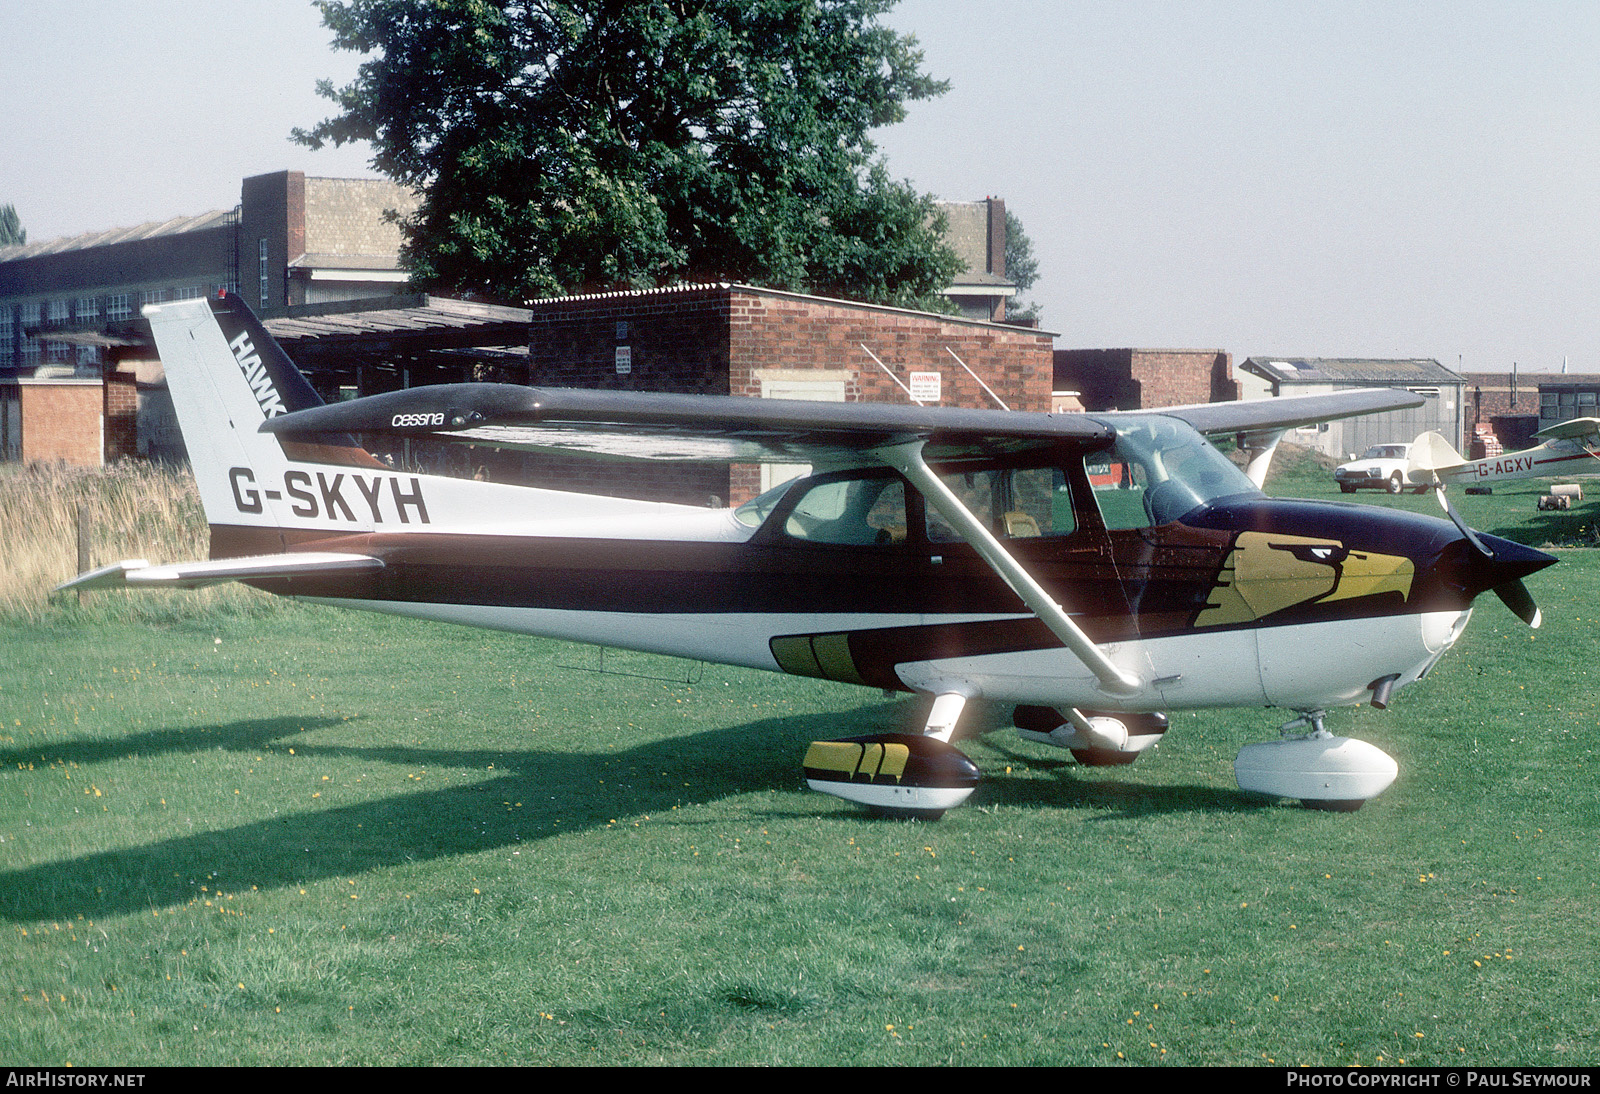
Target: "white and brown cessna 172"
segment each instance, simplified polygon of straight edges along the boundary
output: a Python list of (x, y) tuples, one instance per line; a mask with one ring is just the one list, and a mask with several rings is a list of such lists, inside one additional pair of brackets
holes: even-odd
[[(1266, 498), (1264, 458), (1242, 472), (1201, 435), (1246, 435), (1267, 452), (1288, 426), (1419, 404), (1419, 397), (1387, 389), (1117, 414), (1052, 414), (459, 384), (407, 389), (327, 406), (236, 296), (147, 307), (211, 530), (210, 560), (161, 566), (131, 559), (82, 575), (63, 587), (192, 587), (232, 581), (318, 602), (823, 678), (932, 696), (931, 715), (919, 732), (813, 743), (803, 763), (810, 786), (894, 815), (936, 816), (968, 797), (979, 770), (949, 742), (965, 702), (977, 698), (1015, 704), (1022, 734), (1072, 750), (1082, 763), (1125, 763), (1160, 738), (1170, 709), (1277, 706), (1297, 713), (1278, 740), (1244, 747), (1234, 767), (1242, 789), (1351, 810), (1390, 784), (1397, 766), (1381, 749), (1325, 731), (1326, 709), (1369, 702), (1386, 707), (1394, 692), (1421, 679), (1462, 633), (1476, 596), (1491, 589), (1533, 626), (1538, 613), (1520, 579), (1554, 562), (1550, 555), (1436, 519), (1366, 506)], [(393, 469), (356, 444), (357, 433), (648, 458), (812, 464), (814, 471), (733, 509), (706, 509), (425, 475)]]

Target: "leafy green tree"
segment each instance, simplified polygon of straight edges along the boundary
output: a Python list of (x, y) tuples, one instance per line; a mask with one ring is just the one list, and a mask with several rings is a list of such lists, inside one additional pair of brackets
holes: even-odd
[(13, 205), (9, 203), (0, 207), (0, 247), (27, 243), (27, 234), (21, 223)]
[(960, 263), (944, 244), (932, 200), (890, 177), (867, 133), (903, 117), (905, 102), (941, 94), (947, 85), (923, 75), (916, 42), (878, 23), (891, 0), (346, 0), (319, 4), (338, 47), (372, 54), (348, 87), (318, 86), (341, 113), (294, 137), (307, 146), (372, 141), (377, 169), (420, 192), (421, 206), (404, 225), (412, 279), (421, 285), (512, 299), (612, 287), (645, 287), (687, 280), (737, 279), (782, 288), (906, 305), (935, 306)]
[(1025, 233), (1020, 219), (1008, 208), (1006, 214), (1005, 270), (1007, 278), (1017, 286), (1018, 294), (1007, 305), (1007, 322), (1037, 324), (1040, 320), (1040, 309), (1037, 303), (1023, 301), (1022, 297), (1038, 279), (1038, 264), (1031, 241)]

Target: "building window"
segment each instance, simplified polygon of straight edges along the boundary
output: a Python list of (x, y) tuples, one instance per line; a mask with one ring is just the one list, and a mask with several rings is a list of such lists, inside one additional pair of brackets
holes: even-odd
[(98, 318), (99, 314), (99, 303), (96, 297), (79, 297), (76, 304), (76, 318), (81, 321)]
[(47, 305), (47, 318), (50, 323), (60, 323), (68, 321), (70, 317), (69, 301), (65, 299), (50, 300)]
[(264, 308), (268, 306), (270, 296), (269, 291), (269, 267), (268, 242), (266, 238), (261, 238), (258, 245), (259, 263), (259, 294), (260, 306)]
[(126, 321), (132, 318), (131, 295), (125, 293), (109, 295), (106, 299), (106, 317), (108, 321)]
[(178, 300), (187, 300), (200, 298), (205, 295), (205, 290), (199, 286), (188, 286), (175, 289), (173, 295), (173, 299)]
[(156, 289), (154, 290), (147, 290), (141, 293), (141, 305), (156, 304), (167, 302), (174, 297), (171, 289)]

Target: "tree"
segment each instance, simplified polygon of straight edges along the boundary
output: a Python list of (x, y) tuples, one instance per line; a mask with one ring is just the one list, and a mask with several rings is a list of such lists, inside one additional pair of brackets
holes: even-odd
[(1007, 322), (1036, 325), (1040, 320), (1040, 309), (1037, 303), (1023, 301), (1020, 296), (1031, 288), (1038, 276), (1038, 261), (1034, 255), (1031, 241), (1025, 233), (1020, 219), (1007, 208), (1006, 212), (1005, 265), (1007, 279), (1016, 285), (1018, 293), (1007, 306)]
[(403, 225), (412, 279), (420, 285), (514, 299), (612, 287), (645, 287), (687, 280), (737, 279), (782, 288), (906, 305), (935, 306), (960, 263), (944, 244), (932, 199), (891, 178), (866, 133), (903, 117), (905, 102), (941, 94), (947, 85), (922, 75), (916, 42), (878, 24), (891, 0), (433, 0), (330, 0), (319, 5), (338, 47), (373, 54), (346, 88), (318, 87), (342, 112), (294, 138), (312, 148), (358, 140), (372, 141), (377, 169), (420, 192), (421, 206)]
[(13, 205), (9, 203), (0, 207), (0, 247), (27, 243), (27, 234), (21, 223)]

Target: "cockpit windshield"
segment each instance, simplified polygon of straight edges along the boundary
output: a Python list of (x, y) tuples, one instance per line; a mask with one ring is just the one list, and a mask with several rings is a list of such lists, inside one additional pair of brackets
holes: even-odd
[(1119, 529), (1156, 526), (1172, 522), (1195, 508), (1228, 496), (1261, 493), (1246, 475), (1192, 427), (1178, 419), (1157, 415), (1100, 419), (1117, 432), (1111, 448), (1091, 455), (1087, 462), (1096, 497), (1108, 528)]

